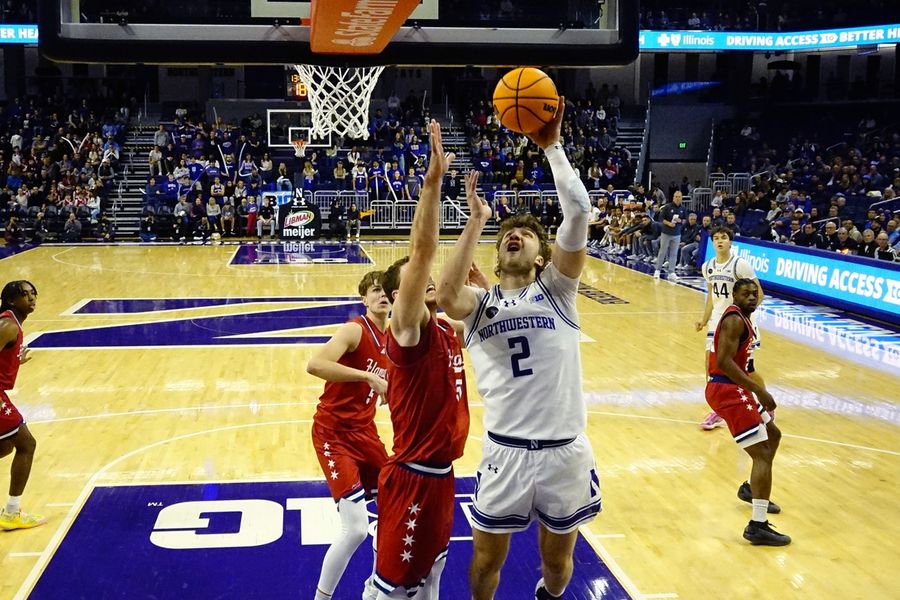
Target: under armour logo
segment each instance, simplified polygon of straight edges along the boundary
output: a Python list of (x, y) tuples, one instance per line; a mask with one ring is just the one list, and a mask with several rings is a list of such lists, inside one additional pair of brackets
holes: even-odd
[(497, 466), (493, 466), (493, 465), (489, 463), (487, 467), (487, 470), (491, 472), (494, 472), (495, 474), (499, 472), (499, 467)]
[(504, 307), (516, 306), (516, 299), (504, 299), (503, 302)]

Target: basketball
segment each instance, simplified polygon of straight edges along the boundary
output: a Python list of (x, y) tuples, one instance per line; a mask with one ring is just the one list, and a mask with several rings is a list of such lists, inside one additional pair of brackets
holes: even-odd
[(550, 77), (541, 70), (530, 67), (520, 67), (509, 72), (497, 83), (493, 95), (493, 104), (495, 113), (503, 126), (517, 132), (527, 134), (534, 132), (553, 119), (558, 107), (559, 97), (556, 86)]

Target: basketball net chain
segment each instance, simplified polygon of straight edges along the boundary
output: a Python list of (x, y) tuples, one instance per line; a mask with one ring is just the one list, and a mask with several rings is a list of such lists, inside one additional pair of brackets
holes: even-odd
[(368, 110), (372, 93), (384, 66), (357, 68), (345, 68), (310, 65), (294, 65), (299, 76), (306, 86), (312, 111), (312, 127), (310, 133), (312, 137), (324, 137), (333, 132), (340, 136), (367, 139), (369, 135), (368, 127), (369, 121)]

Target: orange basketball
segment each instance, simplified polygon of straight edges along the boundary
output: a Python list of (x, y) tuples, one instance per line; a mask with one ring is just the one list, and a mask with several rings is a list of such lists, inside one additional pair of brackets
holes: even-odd
[(495, 113), (504, 127), (517, 132), (527, 134), (534, 132), (553, 119), (558, 107), (559, 99), (556, 86), (547, 74), (537, 68), (521, 67), (508, 72), (496, 85), (493, 96), (493, 104)]

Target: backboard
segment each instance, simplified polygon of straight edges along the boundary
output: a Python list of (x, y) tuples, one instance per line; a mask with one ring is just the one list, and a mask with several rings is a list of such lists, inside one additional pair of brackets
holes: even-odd
[[(43, 54), (54, 61), (74, 62), (174, 64), (308, 64), (346, 66), (394, 65), (405, 66), (510, 66), (528, 64), (565, 67), (622, 64), (633, 61), (638, 55), (638, 3), (631, 0), (423, 0), (381, 54), (364, 56), (314, 54), (310, 48), (309, 18), (311, 2), (274, 0), (189, 0), (183, 3), (158, 0), (39, 0), (40, 47)], [(390, 4), (389, 0), (356, 0), (359, 7)]]

